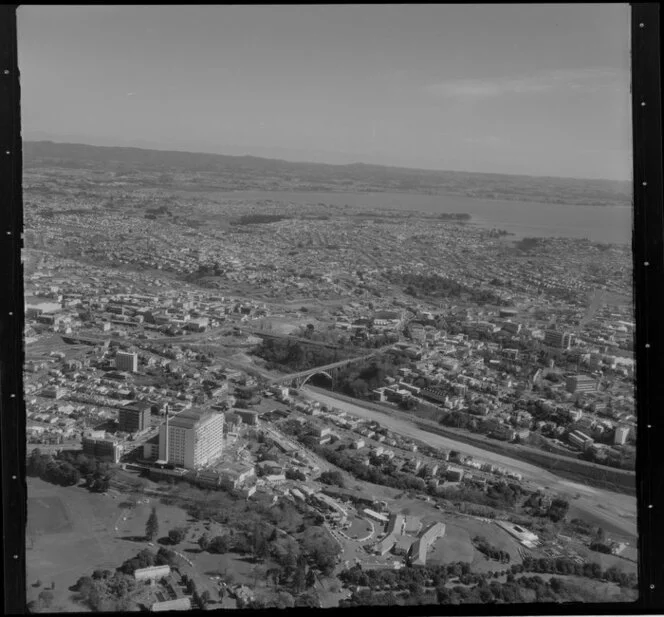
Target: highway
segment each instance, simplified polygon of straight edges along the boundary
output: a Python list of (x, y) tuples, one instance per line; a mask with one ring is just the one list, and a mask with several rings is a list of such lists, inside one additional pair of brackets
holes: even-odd
[(593, 521), (601, 521), (607, 533), (618, 533), (636, 537), (636, 500), (633, 496), (579, 484), (560, 477), (542, 468), (465, 443), (419, 429), (412, 423), (399, 417), (376, 411), (334, 396), (323, 390), (305, 385), (301, 390), (305, 396), (328, 406), (337, 408), (357, 417), (377, 421), (382, 426), (400, 435), (423, 442), (434, 447), (458, 451), (484, 461), (499, 465), (522, 474), (524, 480), (566, 497), (575, 511)]

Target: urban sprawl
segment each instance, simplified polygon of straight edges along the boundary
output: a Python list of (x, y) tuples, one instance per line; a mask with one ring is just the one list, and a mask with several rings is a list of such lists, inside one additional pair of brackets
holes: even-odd
[(28, 453), (28, 592), (32, 610), (153, 610), (570, 601), (632, 601), (636, 596), (636, 538), (634, 492), (635, 416), (630, 247), (564, 238), (522, 238), (474, 223), (471, 215), (373, 209), (281, 199), (258, 199), (177, 189), (187, 178), (137, 170), (127, 173), (42, 163), (27, 167), (25, 177), (25, 389)]

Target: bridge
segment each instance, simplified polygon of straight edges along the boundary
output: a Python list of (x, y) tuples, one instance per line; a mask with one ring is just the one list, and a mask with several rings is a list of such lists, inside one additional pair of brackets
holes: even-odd
[(364, 361), (382, 354), (389, 350), (394, 348), (394, 344), (392, 344), (373, 350), (371, 353), (356, 357), (350, 358), (325, 365), (302, 371), (275, 377), (270, 381), (274, 384), (292, 385), (299, 391), (313, 375), (321, 374), (327, 377), (334, 385), (334, 370), (341, 368), (346, 367), (358, 362)]

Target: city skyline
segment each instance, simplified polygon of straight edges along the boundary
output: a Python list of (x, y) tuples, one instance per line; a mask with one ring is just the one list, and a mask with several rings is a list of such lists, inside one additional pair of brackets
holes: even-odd
[(537, 6), (397, 6), (357, 6), (333, 7), (160, 7), (158, 14), (152, 7), (22, 7), (19, 11), (19, 58), (22, 76), (24, 138), (263, 157), (337, 164), (363, 163), (412, 168), (544, 176), (629, 179), (631, 175), (631, 122), (629, 84), (629, 18), (627, 5)]

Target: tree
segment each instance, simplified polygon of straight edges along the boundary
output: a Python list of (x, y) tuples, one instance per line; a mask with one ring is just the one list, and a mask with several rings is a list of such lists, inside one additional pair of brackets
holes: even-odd
[(323, 472), (319, 478), (320, 482), (330, 485), (335, 485), (344, 488), (345, 484), (343, 476), (340, 471), (336, 470), (337, 471), (327, 471)]
[(293, 480), (306, 481), (306, 475), (300, 470), (293, 468), (288, 468), (285, 472), (285, 477), (289, 480)]
[(186, 530), (182, 528), (176, 528), (169, 531), (168, 536), (172, 544), (176, 545), (180, 543), (185, 539), (186, 535)]
[(146, 526), (146, 530), (145, 535), (147, 539), (151, 541), (158, 535), (159, 531), (159, 526), (157, 514), (156, 507), (153, 507), (150, 515), (147, 521)]
[(210, 537), (208, 533), (203, 533), (199, 539), (198, 542), (201, 551), (204, 551), (208, 550), (211, 542)]
[(48, 590), (44, 590), (38, 595), (40, 607), (41, 606), (45, 608), (50, 608), (52, 604), (54, 599), (54, 595), (52, 591)]
[(306, 576), (305, 572), (306, 564), (302, 559), (298, 559), (298, 561), (294, 575), (292, 585), (294, 591), (297, 595), (304, 590), (306, 585)]
[(208, 547), (208, 551), (212, 553), (221, 554), (226, 554), (229, 550), (229, 542), (227, 536), (215, 536), (210, 542)]
[(290, 608), (294, 607), (294, 600), (293, 596), (289, 593), (285, 591), (280, 591), (277, 595), (275, 603), (275, 607), (281, 609)]
[(210, 603), (211, 599), (211, 595), (209, 591), (210, 590), (205, 589), (200, 595), (200, 599), (201, 607), (205, 608), (206, 605)]
[(417, 401), (412, 397), (407, 397), (402, 399), (399, 403), (399, 407), (404, 410), (411, 410), (417, 407)]
[(555, 498), (552, 502), (547, 515), (553, 522), (558, 522), (564, 519), (569, 509), (569, 502), (561, 498)]
[(302, 549), (312, 563), (325, 575), (329, 575), (334, 569), (340, 549), (338, 545), (330, 535), (326, 529), (321, 527), (309, 527), (305, 532), (302, 539)]
[(282, 570), (281, 566), (277, 565), (270, 568), (266, 571), (266, 580), (268, 584), (275, 586), (279, 580), (281, 575)]

